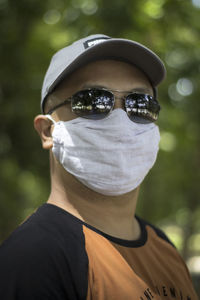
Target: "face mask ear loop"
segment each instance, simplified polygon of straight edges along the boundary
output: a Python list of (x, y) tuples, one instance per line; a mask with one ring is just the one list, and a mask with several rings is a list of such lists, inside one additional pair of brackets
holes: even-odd
[(52, 120), (53, 125), (54, 124), (55, 126), (56, 122), (51, 116), (51, 115), (46, 114), (45, 117), (47, 117), (51, 122)]

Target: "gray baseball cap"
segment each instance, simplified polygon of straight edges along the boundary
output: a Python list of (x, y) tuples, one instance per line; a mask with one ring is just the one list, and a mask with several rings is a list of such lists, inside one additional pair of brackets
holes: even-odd
[(164, 79), (166, 73), (164, 64), (156, 54), (142, 44), (131, 40), (119, 38), (114, 38), (101, 34), (96, 34), (84, 38), (74, 42), (74, 43), (58, 51), (52, 58), (48, 69), (45, 76), (42, 88), (41, 105), (42, 112), (44, 112), (44, 104), (47, 97), (61, 81), (71, 73), (87, 63), (101, 59), (112, 59), (121, 60), (133, 64), (145, 73), (154, 88)]

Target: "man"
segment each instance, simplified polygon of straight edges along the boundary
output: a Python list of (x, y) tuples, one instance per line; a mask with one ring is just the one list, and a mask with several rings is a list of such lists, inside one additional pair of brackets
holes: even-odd
[(43, 148), (50, 151), (51, 191), (48, 201), (44, 204), (15, 231), (1, 247), (0, 252), (0, 299), (7, 300), (51, 300), (92, 299), (96, 300), (113, 299), (117, 300), (134, 299), (197, 299), (187, 268), (179, 255), (164, 233), (135, 215), (139, 186), (156, 160), (159, 140), (159, 130), (155, 123), (159, 114), (160, 106), (156, 98), (156, 86), (164, 79), (165, 71), (162, 61), (152, 52), (138, 43), (122, 39), (116, 39), (103, 35), (93, 35), (80, 40), (61, 50), (53, 57), (43, 83), (41, 107), (43, 114), (36, 117), (34, 122), (35, 127), (41, 138)]

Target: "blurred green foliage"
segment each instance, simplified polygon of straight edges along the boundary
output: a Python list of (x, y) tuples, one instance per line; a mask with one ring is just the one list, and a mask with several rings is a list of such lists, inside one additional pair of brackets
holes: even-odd
[(67, 45), (79, 38), (96, 33), (102, 33), (116, 37), (121, 37), (135, 40), (142, 43), (157, 53), (165, 62), (168, 74), (166, 79), (159, 89), (159, 97), (162, 107), (159, 123), (161, 134), (160, 150), (157, 163), (145, 180), (141, 188), (140, 199), (138, 207), (138, 213), (150, 221), (158, 224), (165, 229), (181, 252), (185, 259), (200, 256), (200, 171), (200, 87), (199, 83), (200, 65), (200, 0), (55, 0), (40, 1), (36, 0), (0, 0), (0, 34), (1, 38), (0, 51), (1, 66), (0, 71), (0, 167), (0, 241), (6, 238), (21, 221), (37, 207), (47, 200), (50, 186), (49, 181), (49, 174), (48, 153), (41, 149), (39, 138), (33, 128), (33, 119), (40, 111), (40, 91), (43, 79), (51, 57), (58, 49)]

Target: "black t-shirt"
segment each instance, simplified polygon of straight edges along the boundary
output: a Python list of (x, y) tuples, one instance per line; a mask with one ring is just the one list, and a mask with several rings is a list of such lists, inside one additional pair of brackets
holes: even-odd
[(0, 247), (0, 300), (93, 300), (119, 300), (134, 299), (138, 300), (165, 299), (197, 299), (186, 267), (176, 250), (166, 237), (163, 232), (137, 217), (141, 228), (141, 237), (135, 241), (124, 240), (110, 236), (86, 224), (59, 207), (49, 204), (44, 204), (39, 209), (14, 231), (11, 235)]

